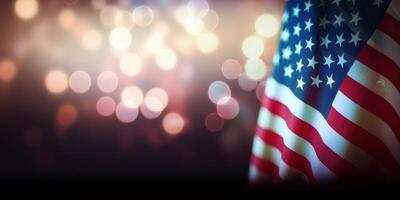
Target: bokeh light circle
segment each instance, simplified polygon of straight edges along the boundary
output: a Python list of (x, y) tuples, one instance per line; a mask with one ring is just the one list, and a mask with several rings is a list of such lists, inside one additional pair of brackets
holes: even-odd
[(258, 58), (263, 54), (264, 50), (264, 42), (260, 37), (254, 36), (250, 36), (246, 38), (245, 39), (242, 44), (242, 51), (244, 55), (248, 58)]
[(115, 91), (118, 86), (119, 79), (117, 75), (114, 72), (110, 71), (105, 71), (101, 72), (97, 79), (98, 88), (103, 92), (106, 93), (110, 93), (114, 91)]
[(202, 18), (204, 23), (205, 29), (209, 30), (207, 31), (211, 31), (215, 30), (218, 27), (219, 23), (219, 16), (217, 12), (213, 10), (209, 10), (209, 12)]
[(63, 71), (59, 70), (52, 70), (46, 75), (45, 80), (45, 85), (47, 89), (50, 93), (57, 94), (59, 94), (65, 91), (68, 86), (68, 80), (67, 76)]
[(207, 1), (205, 0), (189, 0), (187, 4), (187, 8), (189, 13), (194, 16), (202, 18), (203, 17), (209, 12), (209, 5)]
[(98, 114), (105, 117), (111, 116), (115, 111), (116, 107), (116, 103), (115, 102), (111, 97), (107, 96), (102, 96), (104, 97), (99, 98), (96, 104), (96, 109)]
[(117, 27), (123, 27), (129, 30), (133, 28), (135, 24), (132, 17), (131, 13), (127, 11), (121, 10), (119, 10), (114, 17), (114, 25)]
[(11, 81), (15, 78), (17, 70), (15, 63), (12, 60), (8, 59), (2, 59), (0, 62), (0, 81), (6, 82), (10, 82)]
[(152, 88), (146, 93), (144, 102), (147, 108), (152, 111), (155, 112), (160, 112), (163, 110), (164, 110), (168, 103), (168, 96), (166, 92), (163, 89), (159, 88)]
[(209, 32), (205, 32), (198, 37), (197, 42), (197, 46), (202, 53), (208, 54), (216, 50), (219, 44), (219, 40), (216, 34)]
[(201, 18), (195, 17), (189, 17), (189, 18), (185, 20), (184, 24), (186, 32), (190, 34), (191, 35), (197, 35), (201, 34), (205, 27), (204, 23)]
[(258, 81), (265, 77), (267, 72), (267, 68), (264, 62), (259, 58), (254, 58), (252, 59), (248, 59), (246, 63), (245, 64), (245, 72), (248, 77), (253, 80)]
[(123, 89), (121, 96), (122, 103), (127, 107), (132, 108), (137, 108), (142, 104), (143, 100), (143, 93), (141, 89), (139, 87), (135, 86), (128, 86)]
[(226, 59), (222, 65), (222, 66), (221, 70), (223, 75), (226, 79), (233, 80), (238, 79), (240, 75), (242, 72), (242, 66), (239, 61), (238, 61), (234, 59)]
[(139, 112), (139, 108), (138, 107), (134, 108), (126, 106), (126, 104), (121, 102), (121, 103), (118, 104), (115, 111), (117, 119), (123, 123), (130, 123), (136, 120), (138, 116)]
[(147, 104), (143, 104), (140, 106), (140, 110), (143, 116), (148, 119), (153, 119), (158, 118), (161, 114), (161, 112), (158, 112), (150, 110), (146, 105)]
[(246, 73), (242, 73), (239, 77), (238, 79), (238, 83), (241, 89), (245, 91), (250, 91), (254, 90), (257, 86), (257, 81), (254, 80), (248, 77)]
[(37, 14), (39, 10), (39, 4), (37, 0), (17, 0), (14, 5), (14, 9), (16, 14), (20, 19), (25, 20), (29, 20), (35, 17)]
[(162, 123), (164, 129), (168, 134), (172, 135), (176, 135), (182, 132), (183, 128), (184, 128), (185, 122), (183, 118), (180, 114), (173, 112), (172, 113), (168, 113), (168, 114), (164, 116)]
[(220, 100), (219, 101), (217, 105), (217, 112), (220, 117), (224, 119), (229, 120), (233, 119), (238, 115), (239, 111), (239, 104), (236, 99), (235, 99), (232, 97), (225, 97)]
[(127, 53), (123, 54), (120, 60), (120, 68), (123, 74), (127, 75), (128, 76), (132, 76), (136, 75), (141, 71), (142, 67), (142, 63), (141, 59), (137, 54), (128, 52), (130, 53)]
[(152, 22), (154, 18), (154, 13), (152, 9), (150, 7), (146, 6), (138, 6), (140, 7), (136, 7), (133, 12), (133, 18), (136, 25), (144, 27), (149, 26)]
[(230, 97), (231, 95), (231, 90), (229, 86), (229, 85), (222, 81), (213, 81), (215, 82), (211, 83), (208, 89), (208, 96), (211, 101), (216, 104), (222, 99), (227, 99), (223, 97)]
[(280, 28), (280, 25), (277, 19), (273, 15), (267, 14), (261, 14), (257, 19), (255, 25), (255, 29), (258, 35), (268, 38), (273, 36), (276, 35)]
[(205, 120), (205, 126), (209, 131), (213, 132), (217, 132), (223, 129), (224, 123), (224, 119), (223, 119), (215, 112), (208, 114)]
[(64, 104), (60, 106), (57, 111), (57, 123), (62, 127), (67, 127), (73, 125), (76, 121), (78, 116), (78, 112), (75, 106), (71, 104)]
[(164, 70), (170, 70), (174, 68), (177, 63), (177, 58), (176, 54), (173, 50), (168, 48), (163, 48), (165, 49), (162, 49), (156, 53), (156, 62), (159, 67)]
[(81, 94), (86, 92), (90, 89), (91, 85), (91, 79), (88, 73), (84, 71), (78, 70), (71, 74), (70, 78), (69, 79), (69, 85), (72, 91), (73, 91), (76, 93)]
[(67, 8), (61, 11), (58, 16), (58, 22), (59, 26), (63, 28), (64, 29), (69, 29), (73, 28), (77, 21), (77, 16), (74, 10)]
[(121, 27), (116, 27), (118, 28), (114, 28), (111, 32), (109, 38), (110, 43), (113, 48), (120, 51), (126, 50), (130, 45), (132, 40), (132, 36), (130, 32), (127, 28)]

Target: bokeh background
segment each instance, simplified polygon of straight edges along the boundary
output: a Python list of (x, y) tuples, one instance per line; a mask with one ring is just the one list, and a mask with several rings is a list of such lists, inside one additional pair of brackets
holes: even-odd
[(279, 35), (280, 17), (284, 7), (283, 1), (197, 0), (156, 0), (152, 1), (136, 0), (5, 0), (0, 8), (0, 179), (5, 180), (219, 180), (246, 181), (251, 152), (251, 145), (265, 79), (271, 71), (271, 64)]

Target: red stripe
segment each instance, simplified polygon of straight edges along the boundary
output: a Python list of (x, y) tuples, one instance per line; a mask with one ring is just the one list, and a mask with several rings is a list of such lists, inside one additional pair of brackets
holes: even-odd
[(361, 128), (347, 119), (339, 113), (336, 109), (332, 108), (328, 116), (328, 122), (332, 128), (349, 141), (354, 144), (358, 146), (365, 151), (383, 163), (384, 166), (393, 174), (398, 175), (400, 171), (400, 167), (397, 163), (392, 154), (385, 144), (374, 136), (365, 130)]
[(400, 43), (400, 35), (399, 31), (400, 27), (400, 22), (390, 15), (386, 13), (385, 13), (379, 26), (379, 30), (380, 30), (391, 37), (394, 40), (398, 43)]
[(391, 104), (384, 99), (368, 89), (363, 86), (351, 78), (347, 76), (344, 80), (343, 84), (341, 86), (340, 90), (348, 97), (357, 104), (380, 118), (388, 124), (400, 142), (400, 118), (397, 114), (396, 110), (391, 106)]
[(279, 182), (282, 182), (283, 180), (279, 175), (279, 168), (275, 164), (270, 161), (264, 160), (260, 158), (253, 154), (251, 159), (251, 163), (259, 170), (263, 173), (270, 175), (274, 178)]
[(266, 143), (280, 150), (282, 156), (282, 160), (290, 166), (299, 170), (305, 174), (307, 175), (310, 180), (310, 182), (315, 182), (315, 178), (312, 172), (312, 169), (310, 164), (306, 158), (294, 151), (285, 146), (283, 139), (281, 136), (272, 131), (263, 129), (257, 125), (256, 130), (256, 135), (257, 135)]
[(365, 45), (358, 56), (357, 60), (358, 60), (362, 63), (367, 67), (373, 70), (382, 75), (391, 81), (397, 89), (398, 90), (400, 91), (400, 69), (394, 61), (377, 50), (376, 50), (368, 45)]
[(271, 112), (285, 120), (288, 127), (292, 132), (308, 141), (314, 148), (319, 159), (332, 171), (340, 177), (345, 178), (354, 178), (361, 177), (360, 171), (354, 166), (331, 150), (323, 141), (317, 130), (314, 127), (293, 115), (290, 111), (287, 106), (277, 101), (265, 96), (263, 106)]

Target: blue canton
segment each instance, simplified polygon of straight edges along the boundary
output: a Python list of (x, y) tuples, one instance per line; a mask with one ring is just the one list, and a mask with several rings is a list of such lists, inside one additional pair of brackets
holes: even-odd
[(289, 87), (297, 97), (309, 105), (320, 111), (324, 116), (328, 115), (332, 103), (338, 91), (341, 84), (360, 51), (376, 29), (390, 1), (386, 0), (334, 0), (330, 1), (312, 0), (303, 1), (295, 0), (289, 0), (287, 4), (282, 20), (283, 25), (279, 45), (279, 50), (274, 57), (274, 70), (273, 77), (279, 82)]

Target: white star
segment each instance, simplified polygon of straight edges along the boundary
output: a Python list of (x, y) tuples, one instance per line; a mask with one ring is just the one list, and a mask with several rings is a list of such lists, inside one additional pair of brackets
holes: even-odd
[(375, 0), (373, 3), (373, 5), (376, 5), (379, 9), (380, 5), (381, 3), (382, 5), (383, 1), (384, 0)]
[(331, 3), (334, 4), (336, 4), (336, 6), (339, 6), (340, 0), (335, 0)]
[(296, 47), (295, 52), (296, 54), (300, 55), (300, 53), (303, 47), (302, 48), (301, 41), (299, 41), (298, 44), (295, 45), (295, 49)]
[(311, 19), (310, 17), (308, 21), (305, 21), (305, 26), (306, 24), (305, 30), (308, 30), (310, 32), (311, 25), (312, 26), (314, 25), (311, 23)]
[(317, 77), (311, 77), (313, 76), (309, 77), (312, 79), (311, 87), (312, 85), (316, 85), (316, 87), (319, 87), (319, 84), (323, 82), (323, 81), (319, 79), (319, 75), (315, 76)]
[(328, 37), (330, 36), (328, 34), (324, 37), (319, 38), (321, 39), (320, 47), (321, 46), (325, 46), (327, 49), (328, 47), (331, 42)]
[(334, 62), (331, 58), (331, 55), (330, 55), (327, 57), (324, 56), (325, 61), (324, 64), (325, 65), (327, 65), (330, 69), (330, 65)]
[(358, 41), (362, 40), (361, 39), (359, 36), (359, 32), (355, 33), (357, 34), (351, 34), (351, 38), (350, 43), (354, 43), (355, 46), (357, 46)]
[(294, 27), (294, 31), (293, 34), (299, 36), (300, 35), (301, 27), (300, 29), (300, 24), (299, 23)]
[(303, 90), (303, 86), (305, 85), (305, 82), (303, 82), (303, 78), (301, 76), (300, 79), (297, 79), (297, 84), (296, 88), (301, 88), (299, 89)]
[(310, 0), (307, 2), (305, 2), (305, 7), (304, 11), (310, 12), (309, 11), (309, 10), (312, 5), (310, 2)]
[(289, 46), (285, 48), (285, 50), (284, 48), (282, 52), (283, 56), (284, 59), (288, 59), (289, 61), (291, 54), (292, 56), (292, 52)]
[(293, 7), (293, 16), (298, 17), (299, 16), (300, 8), (299, 10), (299, 6), (298, 3), (294, 9)]
[(297, 62), (296, 63), (296, 67), (297, 65), (296, 70), (297, 71), (301, 72), (302, 67), (304, 66), (302, 62), (302, 59), (301, 59)]
[(338, 54), (338, 65), (342, 65), (341, 66), (343, 69), (343, 65), (348, 62), (347, 61), (347, 60), (344, 59), (344, 54), (343, 52), (342, 56), (339, 56)]
[(330, 86), (331, 89), (334, 82), (335, 84), (335, 81), (334, 81), (332, 76), (334, 75), (332, 74), (329, 76), (327, 76), (327, 81), (326, 85), (328, 85)]
[(342, 22), (345, 21), (342, 17), (343, 13), (339, 14), (341, 15), (335, 15), (335, 18), (334, 25), (338, 24), (339, 28), (340, 27)]
[(285, 24), (288, 20), (289, 16), (287, 12), (288, 11), (284, 11), (284, 12), (282, 16), (282, 20)]
[(315, 69), (315, 64), (316, 66), (319, 62), (315, 60), (315, 59), (314, 55), (311, 59), (308, 59), (307, 57), (308, 63), (307, 67), (313, 67), (311, 68)]
[(320, 22), (319, 26), (323, 26), (321, 27), (326, 28), (326, 25), (330, 23), (330, 21), (325, 18), (327, 18), (326, 14), (323, 18), (320, 18)]
[(313, 46), (316, 44), (312, 42), (312, 38), (311, 36), (309, 40), (306, 40), (306, 49), (309, 48), (311, 52), (312, 48), (311, 50), (312, 46)]
[(340, 35), (336, 35), (336, 39), (337, 39), (335, 44), (339, 44), (340, 48), (342, 45), (342, 44), (345, 40), (343, 38), (343, 33)]
[(359, 17), (359, 12), (358, 12), (354, 14), (351, 14), (352, 18), (350, 21), (350, 23), (354, 23), (357, 27), (359, 21), (363, 19), (364, 18)]
[(284, 68), (284, 76), (287, 77), (291, 78), (292, 76), (293, 71), (294, 71), (291, 67), (291, 65), (288, 65), (288, 66)]
[(290, 34), (288, 30), (286, 29), (285, 28), (282, 32), (281, 37), (282, 41), (287, 42), (290, 36)]

